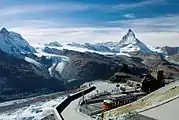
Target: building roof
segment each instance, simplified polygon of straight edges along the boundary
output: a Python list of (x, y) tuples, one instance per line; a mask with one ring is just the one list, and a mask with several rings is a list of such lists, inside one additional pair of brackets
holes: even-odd
[(102, 102), (107, 103), (113, 103), (113, 101), (108, 99), (109, 100), (105, 100)]

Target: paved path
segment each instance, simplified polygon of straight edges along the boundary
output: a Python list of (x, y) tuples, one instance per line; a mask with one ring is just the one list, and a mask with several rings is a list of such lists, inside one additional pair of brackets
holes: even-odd
[[(62, 114), (65, 119), (66, 120), (94, 120), (94, 119), (81, 113), (80, 113), (77, 111), (78, 103), (80, 99), (80, 98), (76, 100), (71, 103), (62, 113)], [(101, 92), (114, 89), (116, 85), (114, 84), (109, 83), (105, 82), (93, 82), (93, 85), (97, 87), (95, 88), (100, 92)], [(96, 91), (94, 91), (90, 93), (87, 95), (91, 95), (96, 93)]]
[(178, 120), (179, 118), (179, 111), (178, 113), (179, 109), (179, 98), (177, 99), (176, 99), (172, 101), (167, 103), (160, 106), (146, 111), (141, 113), (143, 115), (148, 116), (154, 118), (158, 120)]

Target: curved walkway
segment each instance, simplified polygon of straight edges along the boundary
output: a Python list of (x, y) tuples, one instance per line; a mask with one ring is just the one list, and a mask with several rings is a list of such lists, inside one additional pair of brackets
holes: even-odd
[[(94, 120), (94, 119), (77, 111), (78, 105), (80, 98), (76, 100), (71, 103), (62, 113), (62, 115), (65, 119), (66, 120)], [(97, 87), (95, 88), (100, 92), (106, 91), (114, 89), (116, 85), (114, 84), (109, 83), (100, 81), (96, 81), (98, 82), (93, 82), (93, 85)], [(97, 92), (95, 91), (92, 92), (87, 95), (91, 95)]]
[(166, 102), (158, 106), (157, 106), (154, 108), (143, 111), (145, 112), (140, 113), (140, 114), (150, 117), (154, 118), (158, 120), (178, 120), (179, 116), (179, 112), (178, 114), (179, 108), (179, 97), (176, 97), (176, 98)]

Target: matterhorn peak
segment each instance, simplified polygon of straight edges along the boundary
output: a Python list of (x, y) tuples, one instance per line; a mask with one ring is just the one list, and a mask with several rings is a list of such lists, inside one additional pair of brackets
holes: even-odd
[(143, 43), (136, 38), (134, 33), (130, 28), (127, 33), (127, 35), (126, 33), (120, 42), (119, 42), (118, 46), (120, 47), (120, 51), (125, 52), (130, 52), (141, 51), (145, 53), (149, 53), (151, 52), (149, 48)]
[(134, 32), (130, 29), (129, 29), (127, 34), (126, 35), (127, 37), (131, 37), (135, 38), (135, 36)]
[(125, 34), (121, 41), (118, 43), (122, 44), (135, 43), (136, 43), (136, 39), (137, 40), (135, 36), (135, 35), (131, 29), (129, 29), (127, 33), (128, 34)]
[(8, 34), (9, 33), (7, 29), (3, 27), (0, 32), (0, 33), (4, 34)]

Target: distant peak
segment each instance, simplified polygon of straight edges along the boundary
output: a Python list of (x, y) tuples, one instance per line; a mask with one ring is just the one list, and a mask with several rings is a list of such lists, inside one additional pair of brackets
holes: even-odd
[(133, 32), (130, 28), (128, 31), (129, 32)]
[(1, 33), (5, 33), (5, 34), (9, 33), (7, 29), (3, 27), (0, 32)]
[(48, 46), (58, 47), (62, 47), (62, 45), (57, 41), (53, 41), (55, 42), (51, 42), (47, 44), (44, 44)]
[(120, 42), (120, 44), (125, 44), (132, 43), (136, 43), (137, 39), (135, 36), (135, 35), (131, 29), (129, 29), (127, 33), (128, 34), (125, 34)]
[(135, 35), (134, 32), (130, 29), (129, 28), (127, 35), (127, 36), (134, 37), (135, 39)]

